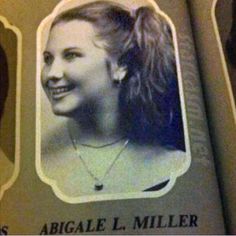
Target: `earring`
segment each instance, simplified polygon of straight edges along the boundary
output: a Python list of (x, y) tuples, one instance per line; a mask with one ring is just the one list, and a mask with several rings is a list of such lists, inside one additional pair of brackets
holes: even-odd
[(125, 67), (120, 67), (116, 69), (113, 74), (113, 81), (118, 84), (120, 85), (125, 77), (127, 72)]
[(113, 78), (113, 82), (119, 85), (122, 83), (123, 78), (122, 78), (119, 76), (116, 77), (115, 75)]

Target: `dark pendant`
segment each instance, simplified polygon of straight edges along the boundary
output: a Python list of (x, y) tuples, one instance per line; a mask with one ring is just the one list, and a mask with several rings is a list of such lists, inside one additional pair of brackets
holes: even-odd
[(95, 191), (101, 191), (103, 188), (103, 184), (99, 181), (96, 182), (94, 187)]

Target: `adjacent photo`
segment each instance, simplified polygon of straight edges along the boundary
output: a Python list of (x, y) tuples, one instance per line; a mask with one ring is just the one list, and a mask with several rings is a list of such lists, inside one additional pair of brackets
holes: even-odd
[(129, 1), (81, 1), (75, 0), (60, 2), (51, 14), (42, 21), (37, 31), (37, 137), (36, 166), (37, 172), (42, 181), (50, 185), (57, 196), (64, 201), (72, 203), (118, 199), (158, 197), (168, 192), (178, 182), (177, 178), (186, 172), (190, 164), (189, 136), (187, 130), (186, 113), (178, 51), (177, 38), (174, 25), (171, 20), (157, 5), (154, 1), (143, 0)]
[(216, 3), (215, 13), (217, 24), (218, 29), (224, 53), (228, 71), (230, 79), (230, 85), (232, 89), (235, 103), (236, 103), (236, 1), (234, 0), (221, 0)]
[(17, 33), (18, 35), (19, 33), (15, 27), (9, 25), (7, 20), (0, 16), (0, 85), (0, 200), (3, 195), (4, 191), (8, 189), (13, 183), (16, 178), (19, 168), (19, 156), (17, 152), (19, 140), (19, 128), (18, 124), (19, 120), (19, 105), (17, 109), (17, 106), (19, 101), (17, 89), (20, 81), (17, 79), (19, 67), (18, 66), (18, 49), (19, 45)]

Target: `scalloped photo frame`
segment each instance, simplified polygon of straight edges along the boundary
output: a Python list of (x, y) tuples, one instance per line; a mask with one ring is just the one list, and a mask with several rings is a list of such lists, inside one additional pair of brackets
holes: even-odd
[[(175, 167), (175, 169), (169, 175), (167, 180), (164, 176), (162, 180), (163, 186), (159, 191), (151, 191), (115, 192), (96, 192), (93, 194), (86, 193), (78, 194), (70, 194), (70, 190), (74, 187), (66, 186), (62, 187), (58, 180), (45, 174), (43, 166), (44, 156), (43, 158), (44, 152), (42, 143), (45, 142), (47, 135), (58, 131), (58, 139), (50, 140), (58, 144), (58, 151), (61, 144), (60, 135), (64, 135), (66, 131), (59, 131), (60, 128), (65, 125), (67, 118), (55, 118), (55, 116), (52, 112), (48, 101), (42, 89), (41, 80), (43, 64), (43, 53), (49, 34), (51, 25), (56, 16), (60, 13), (64, 11), (89, 2), (97, 2), (93, 0), (62, 0), (54, 9), (52, 13), (45, 18), (40, 24), (37, 31), (37, 68), (36, 89), (37, 93), (36, 100), (36, 154), (36, 170), (39, 177), (43, 182), (50, 186), (57, 197), (65, 202), (73, 204), (88, 202), (128, 199), (151, 198), (161, 197), (172, 189), (179, 177), (186, 173), (190, 166), (191, 160), (190, 144), (189, 133), (187, 124), (186, 105), (186, 99), (184, 96), (182, 76), (180, 64), (178, 45), (177, 35), (175, 27), (172, 21), (158, 6), (154, 0), (134, 0), (130, 1), (122, 0), (115, 0), (109, 1), (121, 4), (129, 8), (134, 9), (140, 6), (146, 5), (150, 5), (155, 9), (156, 13), (162, 16), (167, 22), (171, 28), (175, 55), (178, 85), (182, 118), (184, 138), (185, 148), (184, 158), (180, 165)], [(58, 172), (57, 164), (62, 160), (56, 156), (61, 152), (51, 154), (55, 157), (55, 163), (57, 163), (53, 168)], [(74, 171), (75, 164), (70, 167), (72, 171), (65, 174), (63, 174), (62, 181), (67, 182), (66, 178)], [(72, 185), (76, 187), (76, 180), (72, 183)], [(76, 179), (77, 176), (72, 177)]]
[[(2, 139), (0, 147), (1, 148), (2, 162), (5, 168), (8, 168), (6, 172), (4, 168), (0, 175), (3, 180), (0, 187), (0, 200), (6, 191), (13, 185), (16, 180), (20, 170), (20, 108), (21, 86), (21, 77), (22, 55), (22, 35), (19, 29), (15, 26), (10, 23), (4, 16), (0, 15), (0, 25), (2, 36), (0, 40), (1, 47), (6, 58), (7, 62), (8, 68), (3, 68), (1, 69), (6, 70), (9, 78), (9, 89), (8, 94), (6, 99), (5, 108), (3, 113), (1, 131), (3, 135), (1, 135), (4, 140)], [(11, 38), (12, 40), (14, 36), (15, 46), (15, 50), (13, 53), (11, 46), (5, 44), (12, 43)], [(14, 58), (13, 60), (8, 60), (12, 53)], [(11, 126), (13, 120), (14, 122), (14, 128)], [(10, 135), (6, 135), (6, 132), (11, 132)], [(4, 41), (4, 36), (9, 37)], [(8, 150), (4, 152), (4, 146)], [(10, 156), (7, 155), (11, 152)], [(15, 63), (14, 65), (11, 63)]]
[[(224, 79), (226, 83), (228, 92), (230, 99), (231, 108), (235, 123), (236, 125), (236, 102), (235, 104), (236, 98), (236, 94), (233, 93), (233, 91), (231, 81), (231, 77), (229, 71), (229, 66), (230, 66), (226, 59), (226, 54), (224, 49), (225, 47), (222, 42), (222, 39), (219, 28), (219, 25), (217, 21), (216, 12), (219, 1), (217, 0), (213, 0), (212, 4), (211, 13), (211, 17), (213, 24), (215, 35), (217, 39), (218, 49), (219, 47), (221, 61), (224, 73)], [(230, 11), (226, 14), (227, 18), (230, 14), (229, 15)], [(229, 29), (232, 26), (228, 27)], [(226, 31), (225, 29), (224, 27), (224, 31)], [(226, 27), (227, 29), (227, 26), (225, 26)]]

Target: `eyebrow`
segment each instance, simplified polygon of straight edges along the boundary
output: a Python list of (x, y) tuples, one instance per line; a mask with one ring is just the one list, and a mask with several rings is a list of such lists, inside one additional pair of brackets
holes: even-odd
[(78, 50), (81, 52), (83, 51), (81, 48), (77, 47), (68, 47), (70, 48), (66, 48), (62, 51)]
[[(81, 54), (82, 52), (83, 54), (83, 50), (81, 48), (77, 47), (70, 47), (66, 48), (62, 51), (64, 52), (72, 50), (79, 50)], [(45, 50), (43, 53), (43, 55), (48, 54), (53, 54), (49, 51)]]

